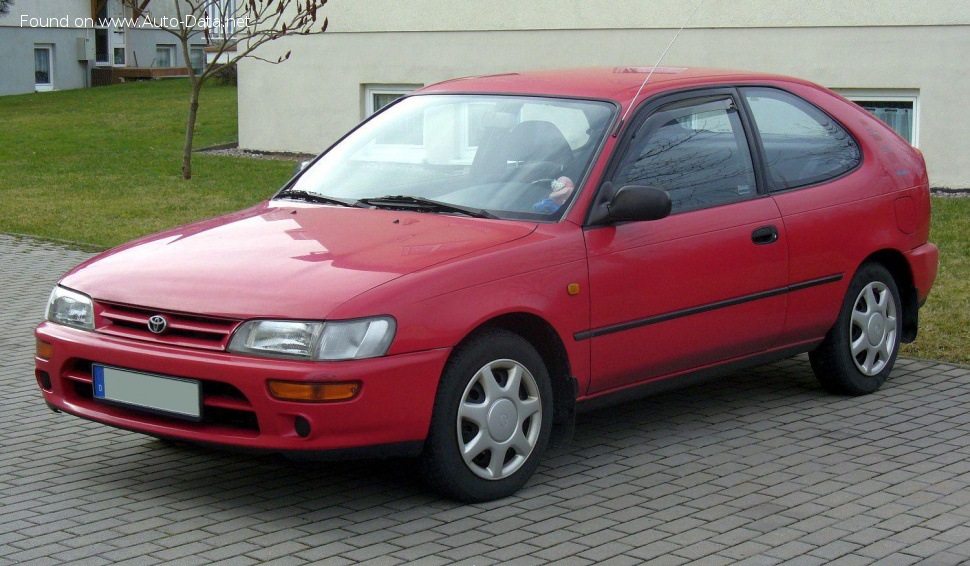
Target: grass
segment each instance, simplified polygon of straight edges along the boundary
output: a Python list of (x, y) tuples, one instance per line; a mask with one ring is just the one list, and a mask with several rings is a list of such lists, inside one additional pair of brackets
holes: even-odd
[[(91, 89), (0, 97), (0, 200), (0, 231), (75, 241), (107, 247), (159, 230), (245, 207), (268, 197), (289, 177), (294, 166), (291, 162), (197, 155), (193, 159), (195, 178), (185, 183), (179, 174), (188, 89), (182, 79)], [(918, 342), (903, 347), (902, 354), (970, 365), (970, 199), (935, 199), (933, 203), (932, 240), (940, 246), (941, 262), (937, 283), (922, 313)], [(203, 91), (196, 147), (236, 140), (237, 135), (236, 88), (212, 85)]]
[[(98, 88), (0, 97), (0, 200), (0, 231), (71, 240), (107, 247), (156, 231), (251, 205), (271, 195), (293, 172), (292, 162), (199, 155), (193, 157), (194, 178), (187, 182), (180, 179), (181, 151), (189, 94), (187, 80), (168, 80)], [(237, 140), (236, 88), (225, 86), (211, 86), (203, 89), (195, 147)]]
[(940, 265), (937, 279), (926, 304), (920, 311), (920, 326), (917, 341), (902, 348), (902, 355), (970, 364), (970, 198), (934, 198), (932, 205), (931, 241), (938, 245), (940, 252)]

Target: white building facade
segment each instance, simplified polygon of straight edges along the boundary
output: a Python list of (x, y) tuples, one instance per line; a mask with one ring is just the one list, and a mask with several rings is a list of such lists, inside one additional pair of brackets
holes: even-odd
[[(329, 32), (319, 36), (288, 38), (267, 46), (261, 55), (272, 58), (292, 49), (292, 59), (278, 66), (250, 60), (240, 64), (240, 147), (259, 150), (319, 152), (372, 112), (411, 89), (450, 78), (530, 69), (593, 66), (651, 66), (697, 4), (675, 0), (587, 0), (579, 3), (554, 0), (420, 0), (397, 2), (390, 0), (357, 0), (328, 3)], [(927, 0), (916, 2), (897, 0), (706, 0), (668, 53), (664, 65), (717, 67), (772, 72), (806, 78), (838, 91), (872, 111), (925, 153), (934, 186), (970, 187), (970, 115), (964, 109), (970, 101), (970, 3), (966, 0)]]

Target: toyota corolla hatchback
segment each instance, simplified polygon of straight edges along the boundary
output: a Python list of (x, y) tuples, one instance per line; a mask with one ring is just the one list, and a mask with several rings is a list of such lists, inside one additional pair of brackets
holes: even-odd
[(301, 171), (273, 197), (249, 209), (155, 234), (106, 252), (71, 271), (56, 285), (37, 333), (36, 379), (50, 408), (147, 435), (208, 444), (327, 456), (416, 456), (428, 484), (459, 501), (489, 500), (512, 494), (531, 477), (551, 439), (569, 434), (576, 411), (807, 351), (820, 384), (832, 392), (855, 395), (876, 391), (891, 372), (900, 344), (916, 338), (918, 313), (935, 279), (939, 255), (928, 239), (930, 207), (927, 175), (921, 154), (866, 111), (814, 83), (774, 75), (659, 67), (644, 87), (649, 67), (501, 74), (439, 83), (403, 98), (360, 125)]

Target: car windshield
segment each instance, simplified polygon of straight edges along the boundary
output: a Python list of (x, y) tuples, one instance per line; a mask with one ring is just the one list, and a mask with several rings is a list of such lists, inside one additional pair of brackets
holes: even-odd
[(614, 106), (606, 102), (505, 95), (417, 95), (403, 99), (358, 128), (305, 170), (289, 188), (278, 196), (311, 199), (315, 196), (329, 197), (333, 203), (362, 203), (371, 206), (526, 220), (554, 221), (560, 219), (576, 195), (613, 118)]

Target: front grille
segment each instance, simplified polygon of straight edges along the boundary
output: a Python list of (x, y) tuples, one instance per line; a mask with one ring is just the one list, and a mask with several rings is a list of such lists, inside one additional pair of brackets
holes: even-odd
[[(260, 431), (256, 414), (250, 402), (239, 389), (227, 383), (209, 380), (198, 380), (202, 386), (203, 421), (199, 423), (150, 414), (151, 419), (161, 419), (179, 424), (187, 428), (196, 428), (202, 426), (219, 427), (256, 433)], [(62, 374), (64, 389), (70, 388), (73, 398), (94, 402), (92, 369), (93, 361), (81, 359), (72, 359), (65, 366)], [(134, 409), (123, 409), (134, 414), (147, 414)]]
[[(171, 345), (213, 350), (225, 350), (232, 333), (241, 321), (232, 319), (194, 315), (98, 301), (95, 304), (96, 330), (104, 334)], [(149, 319), (155, 315), (162, 315), (168, 322), (167, 329), (161, 334), (152, 333), (148, 327)]]

